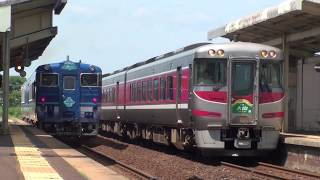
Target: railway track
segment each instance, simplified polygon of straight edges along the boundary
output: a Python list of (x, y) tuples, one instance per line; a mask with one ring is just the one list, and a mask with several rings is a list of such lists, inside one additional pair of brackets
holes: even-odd
[(151, 175), (147, 173), (137, 169), (131, 166), (121, 162), (106, 154), (98, 151), (98, 150), (93, 149), (85, 145), (80, 145), (81, 147), (82, 148), (91, 153), (93, 153), (101, 157), (105, 158), (114, 163), (116, 167), (124, 171), (129, 173), (138, 179), (143, 179), (154, 180), (158, 179), (158, 178)]
[(300, 171), (287, 168), (270, 164), (261, 162), (259, 162), (257, 167), (253, 168), (246, 167), (231, 163), (222, 161), (221, 164), (227, 166), (242, 170), (254, 174), (267, 177), (270, 178), (283, 180), (302, 179), (320, 179), (320, 175), (318, 174)]

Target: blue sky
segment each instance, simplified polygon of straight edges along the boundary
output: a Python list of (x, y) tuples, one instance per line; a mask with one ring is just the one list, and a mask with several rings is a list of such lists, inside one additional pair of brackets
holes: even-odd
[[(31, 66), (26, 68), (28, 78), (38, 65), (62, 61), (69, 55), (71, 60), (75, 61), (82, 60), (82, 62), (98, 65), (102, 68), (104, 73), (113, 71), (135, 63), (185, 46), (194, 43), (207, 41), (207, 33), (208, 31), (222, 26), (228, 22), (254, 13), (268, 7), (276, 5), (282, 2), (281, 0), (240, 0), (242, 1), (228, 0), (221, 1), (213, 0), (204, 0), (200, 1), (188, 0), (164, 0), (160, 1), (140, 0), (68, 0), (68, 4), (59, 16), (54, 16), (54, 25), (58, 27), (58, 34), (38, 60), (32, 62)], [(221, 38), (215, 42), (223, 41)]]

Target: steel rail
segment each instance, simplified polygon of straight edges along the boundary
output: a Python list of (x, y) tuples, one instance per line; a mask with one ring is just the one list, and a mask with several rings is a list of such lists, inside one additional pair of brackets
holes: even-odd
[(82, 145), (80, 146), (86, 150), (103, 157), (117, 164), (121, 167), (134, 173), (141, 177), (146, 178), (144, 179), (155, 180), (159, 179), (147, 173), (137, 169), (133, 167), (119, 161), (110, 156), (96, 150), (89, 147), (85, 145)]
[(245, 167), (230, 163), (226, 162), (223, 162), (222, 160), (221, 164), (234, 168), (243, 170), (249, 172), (256, 174), (262, 175), (265, 176), (276, 179), (286, 180), (290, 180), (293, 179), (288, 177), (276, 175), (272, 174), (262, 171), (250, 168)]
[(284, 167), (271, 164), (261, 162), (257, 163), (262, 166), (264, 166), (277, 169), (290, 172), (293, 173), (299, 174), (312, 177), (317, 178), (319, 178), (320, 180), (320, 174), (308, 172), (301, 171), (288, 168)]

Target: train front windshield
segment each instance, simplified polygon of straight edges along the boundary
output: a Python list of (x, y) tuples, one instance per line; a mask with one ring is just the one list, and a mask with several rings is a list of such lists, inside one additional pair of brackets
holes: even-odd
[(82, 74), (81, 77), (81, 86), (101, 86), (101, 79), (99, 75), (100, 74)]
[[(227, 75), (226, 71), (227, 67), (227, 63), (225, 60), (207, 59), (197, 59), (195, 63), (195, 73), (194, 84), (197, 86), (207, 86), (214, 87), (213, 90), (218, 90), (226, 86), (227, 82)], [(248, 62), (235, 62), (232, 70), (233, 72), (232, 91), (235, 95), (239, 96), (243, 96), (248, 95), (253, 93), (253, 84), (254, 78), (255, 64)], [(275, 62), (267, 61), (265, 62), (260, 62), (260, 80), (259, 84), (260, 88), (260, 92), (283, 92), (282, 79), (282, 62)]]
[(227, 64), (225, 60), (209, 59), (198, 59), (195, 64), (195, 85), (212, 86), (213, 86), (215, 90), (218, 90), (226, 85), (227, 80), (226, 75), (226, 70)]
[(254, 68), (255, 64), (250, 62), (247, 63), (243, 62), (236, 62), (233, 67), (232, 72), (232, 91), (233, 95), (238, 96), (244, 96), (253, 94), (254, 74)]
[(41, 74), (41, 86), (43, 86), (54, 87), (58, 85), (58, 74)]
[(282, 79), (282, 63), (280, 62), (262, 62), (260, 65), (260, 92), (283, 92)]

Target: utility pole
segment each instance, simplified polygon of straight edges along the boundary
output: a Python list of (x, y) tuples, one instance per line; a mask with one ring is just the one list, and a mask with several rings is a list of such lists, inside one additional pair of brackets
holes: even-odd
[(3, 107), (2, 122), (2, 133), (4, 134), (8, 134), (8, 118), (9, 98), (9, 78), (10, 50), (10, 31), (7, 31), (3, 33), (3, 41), (2, 45), (3, 53), (3, 66), (2, 64), (3, 70), (3, 83), (2, 81), (3, 87), (3, 104), (2, 109)]
[(2, 97), (3, 100), (2, 105), (3, 112), (2, 117), (2, 132), (3, 134), (7, 134), (9, 133), (8, 124), (8, 118), (9, 98), (9, 78), (10, 58), (10, 41), (11, 21), (11, 7), (9, 4), (8, 6), (0, 7), (0, 35), (2, 35), (2, 68), (3, 72), (2, 81), (2, 88), (3, 92)]

